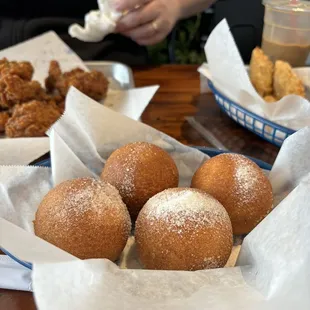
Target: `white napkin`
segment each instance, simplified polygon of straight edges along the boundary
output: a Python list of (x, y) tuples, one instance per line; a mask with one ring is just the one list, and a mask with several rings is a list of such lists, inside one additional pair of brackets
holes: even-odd
[[(27, 192), (20, 186), (20, 182), (24, 182), (23, 176), (25, 172), (29, 179), (34, 178), (38, 180), (44, 195), (48, 190), (49, 186), (45, 186), (50, 182), (45, 182), (46, 179), (50, 178), (50, 169), (44, 168), (40, 168), (35, 176), (32, 172), (34, 168), (30, 167), (18, 166), (3, 166), (4, 167), (0, 172), (0, 192), (3, 193), (5, 192), (9, 193), (15, 191), (16, 186), (19, 187), (18, 195), (16, 196), (0, 200), (1, 217), (4, 217), (24, 228), (32, 231), (32, 217), (29, 218), (29, 213), (27, 210)], [(0, 254), (0, 288), (14, 289), (19, 290), (31, 290), (31, 274), (29, 269), (18, 264), (10, 258)], [(4, 224), (0, 222), (0, 246), (5, 248), (5, 244), (1, 241), (5, 236)], [(21, 153), (15, 164), (23, 165), (22, 161), (24, 160), (23, 154)], [(21, 243), (25, 246), (25, 241)], [(19, 199), (22, 195), (23, 199)], [(38, 202), (40, 201), (42, 197), (40, 197)], [(12, 237), (11, 231), (10, 238)]]
[(30, 291), (32, 290), (31, 283), (31, 274), (29, 270), (16, 262), (7, 256), (5, 255), (0, 255), (0, 288), (12, 289), (15, 290)]
[(116, 11), (111, 3), (111, 0), (97, 0), (98, 4), (99, 10), (95, 10), (91, 11), (85, 15), (85, 23), (84, 28), (77, 24), (74, 24), (69, 27), (69, 34), (73, 37), (78, 39), (82, 41), (91, 42), (97, 42), (103, 40), (105, 36), (115, 31), (116, 23), (121, 17), (122, 13)]
[[(266, 103), (257, 93), (250, 80), (226, 20), (224, 20), (218, 24), (209, 37), (205, 47), (205, 51), (208, 62), (208, 68), (203, 65), (198, 69), (200, 73), (212, 80), (217, 89), (233, 101), (256, 114), (286, 127), (297, 130), (310, 125), (310, 103), (307, 99), (294, 95), (287, 96), (275, 103)], [(307, 88), (310, 88), (310, 68), (300, 68), (295, 71), (301, 78)]]

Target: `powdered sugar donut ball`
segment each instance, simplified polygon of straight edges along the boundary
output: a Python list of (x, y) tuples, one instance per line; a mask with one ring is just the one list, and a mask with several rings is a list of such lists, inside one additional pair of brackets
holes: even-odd
[(179, 176), (177, 168), (173, 160), (167, 152), (160, 148), (152, 144), (144, 142), (137, 142), (128, 144), (114, 151), (108, 159), (102, 172), (101, 179), (107, 181), (118, 189), (126, 205), (133, 220), (137, 218), (139, 212), (148, 199), (167, 188), (178, 187)]
[(260, 168), (252, 161), (244, 156), (236, 154), (221, 154), (206, 161), (195, 173), (192, 180), (192, 187), (200, 189), (205, 191), (220, 201), (227, 211), (231, 219), (234, 233), (237, 235), (249, 233), (272, 209), (273, 201), (272, 187), (268, 179)]
[(116, 188), (106, 182), (89, 178), (81, 178), (63, 182), (50, 191), (44, 198), (39, 207), (36, 213), (34, 224), (35, 234), (41, 238), (81, 259), (100, 258), (106, 258), (114, 261), (118, 259), (126, 244), (131, 230), (131, 223), (129, 213)]
[(173, 189), (168, 189), (154, 196), (148, 201), (140, 212), (137, 220), (135, 234), (138, 256), (144, 267), (148, 269), (175, 270), (194, 270), (223, 267), (229, 258), (232, 250), (233, 241), (232, 226), (228, 215), (224, 207), (215, 199), (206, 193), (200, 190), (185, 188), (175, 188)]

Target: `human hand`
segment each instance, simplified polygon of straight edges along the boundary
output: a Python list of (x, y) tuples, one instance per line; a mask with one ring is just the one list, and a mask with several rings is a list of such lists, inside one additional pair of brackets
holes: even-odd
[(118, 0), (115, 5), (116, 9), (119, 11), (129, 11), (117, 22), (116, 32), (120, 33), (132, 39), (141, 45), (153, 45), (165, 39), (166, 37), (171, 31), (177, 21), (180, 17), (180, 9), (178, 0)]

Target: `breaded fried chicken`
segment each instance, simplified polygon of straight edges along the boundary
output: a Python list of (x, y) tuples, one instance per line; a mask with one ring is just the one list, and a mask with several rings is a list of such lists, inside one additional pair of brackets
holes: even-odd
[(5, 127), (5, 132), (8, 137), (37, 137), (44, 136), (46, 131), (50, 128), (53, 123), (61, 116), (59, 109), (53, 101), (49, 102), (39, 101), (35, 100), (24, 104), (15, 106), (12, 117), (8, 121)]
[(62, 78), (62, 72), (60, 68), (59, 63), (56, 61), (54, 60), (50, 62), (50, 64), (48, 73), (48, 77), (45, 80), (45, 86), (46, 88), (49, 92), (53, 92), (55, 90), (57, 81)]
[(258, 93), (263, 97), (271, 94), (273, 89), (272, 85), (273, 81), (273, 74), (274, 66), (271, 60), (264, 53), (260, 48), (256, 47), (253, 51), (250, 63), (250, 78), (253, 85)]
[(0, 60), (0, 78), (1, 78), (7, 75), (15, 75), (19, 76), (22, 80), (30, 81), (32, 78), (34, 70), (33, 67), (30, 62), (22, 61), (24, 62), (9, 61), (5, 58), (4, 58)]
[(274, 73), (273, 84), (275, 96), (279, 99), (291, 94), (300, 95), (298, 96), (304, 97), (306, 96), (305, 91), (305, 87), (300, 79), (293, 71), (291, 66), (286, 62), (278, 60), (275, 64), (275, 69)]
[(39, 82), (35, 81), (26, 81), (22, 79), (16, 75), (7, 75), (0, 79), (0, 107), (5, 108), (11, 108), (16, 104), (20, 104), (34, 99), (39, 100), (45, 100), (49, 99), (45, 91), (41, 86)]
[(277, 101), (277, 99), (272, 95), (268, 95), (264, 97), (264, 100), (269, 103), (272, 103)]
[(102, 99), (106, 96), (108, 88), (108, 81), (105, 77), (103, 73), (96, 71), (86, 72), (79, 68), (77, 68), (63, 74), (57, 61), (51, 61), (49, 71), (49, 75), (45, 82), (46, 88), (51, 92), (57, 90), (61, 96), (65, 97), (70, 87), (73, 86), (85, 94), (93, 99), (98, 101)]
[(5, 130), (5, 126), (9, 118), (9, 113), (5, 111), (1, 112), (0, 113), (0, 133), (3, 133)]

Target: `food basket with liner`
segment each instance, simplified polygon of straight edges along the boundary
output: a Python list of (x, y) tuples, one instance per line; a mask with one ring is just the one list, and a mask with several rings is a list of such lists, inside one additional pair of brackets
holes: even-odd
[[(310, 309), (306, 307), (298, 307), (301, 303), (306, 306), (310, 304), (306, 299), (309, 277), (303, 275), (308, 274), (309, 210), (306, 206), (309, 199), (308, 183), (301, 183), (301, 175), (309, 174), (309, 163), (306, 159), (310, 143), (310, 128), (306, 128), (288, 138), (285, 142), (269, 177), (270, 181), (278, 188), (274, 195), (276, 208), (242, 241), (236, 237), (229, 267), (194, 272), (178, 271), (157, 271), (142, 269), (135, 251), (133, 235), (128, 241), (127, 247), (120, 259), (120, 266), (103, 259), (81, 260), (33, 235), (33, 219), (38, 206), (42, 199), (55, 185), (72, 178), (92, 176), (99, 177), (105, 161), (114, 150), (127, 143), (143, 141), (149, 141), (167, 150), (178, 166), (181, 178), (178, 186), (189, 186), (193, 174), (209, 156), (197, 150), (186, 146), (151, 127), (123, 116), (92, 100), (72, 87), (67, 97), (67, 111), (48, 133), (50, 138), (51, 169), (41, 167), (2, 165), (3, 183), (1, 194), (3, 209), (0, 228), (0, 243), (3, 248), (24, 262), (32, 263), (33, 271), (28, 271), (15, 265), (17, 274), (20, 270), (28, 276), (23, 285), (29, 285), (26, 290), (32, 289), (38, 308), (47, 310), (62, 309), (162, 309), (213, 309), (252, 309), (284, 309), (289, 310), (294, 308), (281, 307), (283, 303), (297, 305), (297, 309)], [(291, 185), (291, 179), (298, 181)], [(287, 294), (287, 289), (291, 289), (291, 294)], [(295, 300), (286, 300), (291, 297)]]
[[(232, 152), (221, 151), (216, 149), (205, 147), (194, 147), (198, 149), (200, 149), (199, 150), (212, 158), (212, 157), (225, 153), (230, 153)], [(15, 261), (21, 265), (29, 269), (32, 269), (32, 264), (28, 262), (23, 261), (19, 259), (5, 249), (0, 247), (0, 250)], [(272, 167), (272, 166), (265, 162), (255, 158), (249, 157), (252, 160), (262, 169), (266, 171), (270, 171)], [(36, 166), (47, 167), (51, 167), (51, 161), (50, 159), (46, 159), (36, 164)]]
[(291, 129), (285, 127), (268, 120), (256, 114), (249, 111), (230, 99), (218, 90), (212, 81), (208, 80), (208, 85), (210, 89), (213, 93), (216, 101), (222, 111), (239, 124), (245, 128), (251, 131), (271, 143), (277, 146), (281, 146), (284, 141), (288, 136), (292, 135), (295, 131)]
[[(255, 88), (249, 77), (249, 70), (243, 61), (229, 26), (228, 22), (224, 19), (216, 26), (210, 35), (204, 48), (206, 57), (208, 63), (204, 63), (198, 70), (202, 75), (208, 79), (208, 86), (214, 93), (216, 101), (222, 110), (237, 123), (253, 132), (264, 139), (280, 147), (284, 140), (296, 131), (309, 125), (310, 113), (308, 97), (308, 91), (310, 79), (309, 68), (305, 67), (299, 67), (292, 70), (298, 75), (302, 82), (306, 87), (306, 99), (301, 96), (284, 96), (275, 103), (267, 105)], [(283, 42), (283, 46), (289, 44), (289, 42)], [(297, 29), (294, 29), (296, 36), (298, 36)], [(289, 13), (289, 18), (293, 15)], [(274, 1), (276, 4), (280, 1)], [(291, 8), (288, 12), (292, 12)], [(307, 39), (309, 35), (307, 31)]]

